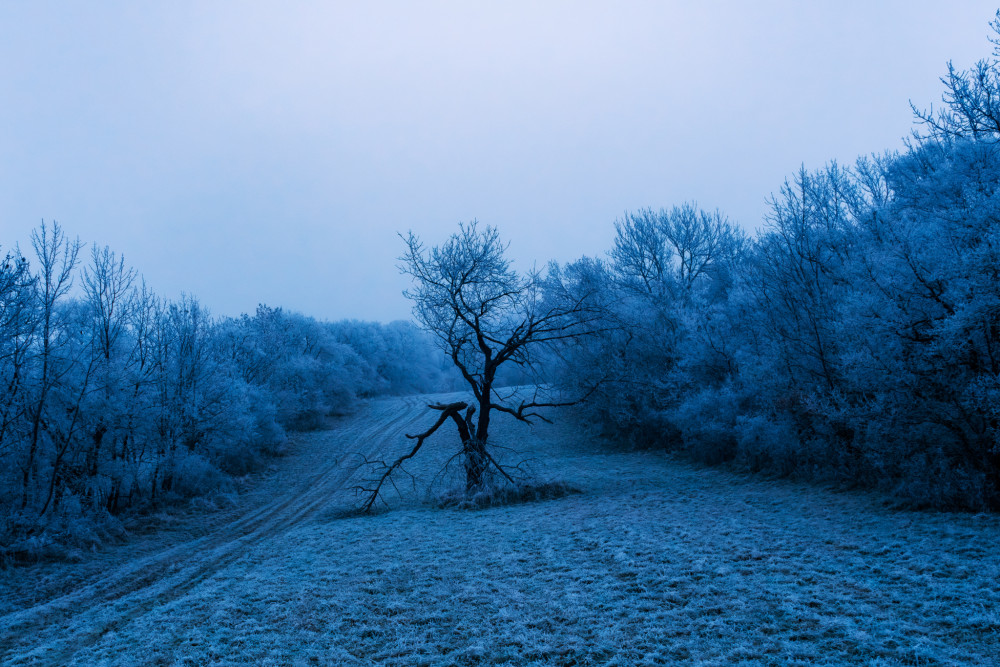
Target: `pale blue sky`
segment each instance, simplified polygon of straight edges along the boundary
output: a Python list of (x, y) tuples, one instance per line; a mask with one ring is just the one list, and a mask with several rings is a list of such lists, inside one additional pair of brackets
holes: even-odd
[(718, 207), (750, 230), (759, 226), (766, 199), (802, 163), (811, 168), (898, 146), (911, 127), (910, 99), (922, 106), (939, 101), (946, 60), (964, 67), (991, 53), (985, 36), (997, 6), (978, 1), (682, 2), (158, 2), (19, 2), (0, 0), (0, 246), (26, 245), (30, 230), (42, 220), (57, 220), (72, 234), (123, 253), (160, 295), (194, 294), (216, 314), (238, 314), (266, 301), (323, 318), (393, 319), (409, 317), (395, 260), (403, 246), (394, 234), (411, 229), (433, 243), (472, 217), (499, 227), (520, 266), (601, 254), (611, 245), (613, 220), (625, 210), (695, 200), (706, 209)]

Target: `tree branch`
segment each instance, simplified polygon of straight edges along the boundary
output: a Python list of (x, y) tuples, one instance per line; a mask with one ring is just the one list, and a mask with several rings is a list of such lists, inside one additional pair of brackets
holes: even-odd
[(369, 512), (380, 497), (381, 490), (385, 483), (400, 466), (418, 453), (425, 440), (438, 430), (449, 418), (461, 419), (458, 413), (469, 405), (465, 401), (448, 404), (431, 404), (427, 407), (441, 411), (441, 415), (429, 429), (423, 433), (414, 435), (406, 434), (406, 437), (417, 441), (411, 451), (395, 460), (391, 465), (385, 465), (384, 462), (380, 462), (384, 467), (383, 472), (370, 488), (361, 486), (355, 487), (356, 493), (368, 493), (367, 497), (360, 511)]

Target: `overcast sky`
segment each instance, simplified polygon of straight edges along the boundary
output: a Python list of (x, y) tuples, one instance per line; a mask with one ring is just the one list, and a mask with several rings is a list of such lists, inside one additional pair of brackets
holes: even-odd
[(613, 221), (626, 210), (695, 201), (704, 208), (719, 208), (751, 231), (760, 226), (767, 196), (797, 169), (899, 147), (912, 126), (909, 99), (923, 107), (940, 99), (940, 77), (949, 58), (962, 68), (989, 54), (988, 26), (997, 6), (982, 1), (592, 2), (30, 2), (0, 1), (0, 246), (28, 248), (29, 233), (42, 220), (58, 220), (72, 236), (122, 253), (161, 296), (195, 295), (216, 315), (236, 315), (264, 302), (324, 318), (398, 319), (410, 317), (395, 259), (403, 248), (396, 234), (411, 229), (433, 244), (473, 217), (499, 228), (520, 267), (602, 254), (611, 246)]

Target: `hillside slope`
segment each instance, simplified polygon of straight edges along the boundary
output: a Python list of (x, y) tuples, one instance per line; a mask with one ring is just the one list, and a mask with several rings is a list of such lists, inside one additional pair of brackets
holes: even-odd
[(418, 483), (389, 513), (349, 518), (352, 452), (389, 455), (408, 446), (402, 436), (432, 422), (420, 398), (378, 400), (333, 430), (297, 438), (294, 454), (222, 526), (192, 526), (94, 556), (99, 566), (49, 564), (5, 572), (0, 591), (0, 663), (13, 665), (362, 664), (723, 664), (990, 664), (1000, 652), (1000, 521), (994, 516), (900, 512), (886, 509), (872, 499), (790, 483), (747, 478), (681, 464), (659, 454), (612, 452), (564, 424), (528, 427), (500, 419), (495, 432), (501, 443), (534, 458), (534, 469), (580, 488), (583, 493), (556, 500), (475, 511), (435, 509), (420, 502), (420, 490), (454, 450), (451, 432), (429, 442), (427, 454), (412, 468)]

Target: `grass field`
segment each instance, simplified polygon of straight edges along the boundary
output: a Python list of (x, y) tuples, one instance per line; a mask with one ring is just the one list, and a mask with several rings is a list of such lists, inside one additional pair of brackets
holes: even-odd
[(352, 500), (352, 451), (390, 455), (408, 445), (401, 436), (433, 421), (417, 398), (378, 400), (330, 431), (301, 436), (267, 480), (220, 514), (141, 536), (77, 564), (44, 564), (0, 572), (0, 660), (3, 664), (150, 665), (472, 665), (844, 664), (877, 665), (992, 665), (1000, 654), (1000, 521), (996, 516), (910, 512), (888, 509), (875, 498), (690, 466), (658, 454), (614, 451), (565, 423), (528, 428), (500, 419), (494, 432), (500, 442), (533, 457), (535, 469), (582, 492), (559, 499), (479, 510), (435, 509), (418, 492), (451, 452), (453, 434), (429, 442), (427, 454), (413, 468), (417, 490), (394, 499), (392, 510), (373, 516), (344, 515)]

